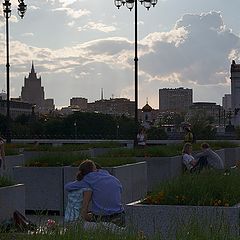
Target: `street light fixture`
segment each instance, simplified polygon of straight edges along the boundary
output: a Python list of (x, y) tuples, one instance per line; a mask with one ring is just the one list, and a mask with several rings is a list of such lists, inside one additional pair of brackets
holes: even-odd
[(135, 122), (135, 130), (134, 145), (137, 146), (137, 138), (138, 128), (137, 130), (138, 122), (138, 52), (137, 43), (138, 45), (137, 30), (137, 9), (138, 1), (148, 10), (149, 10), (151, 6), (155, 7), (156, 3), (157, 5), (158, 0), (115, 0), (114, 1), (115, 6), (119, 9), (122, 6), (126, 5), (127, 8), (131, 11), (135, 5), (135, 18), (134, 22), (135, 26), (135, 55), (134, 59), (135, 65), (135, 118), (134, 116)]
[[(7, 129), (6, 134), (7, 142), (9, 143), (11, 142), (11, 138), (10, 119), (10, 77), (9, 70), (10, 72), (9, 55), (9, 19), (11, 16), (11, 4), (10, 0), (5, 0), (3, 3), (3, 10), (4, 16), (6, 20), (6, 72), (7, 92)], [(27, 9), (27, 5), (26, 4), (25, 5), (23, 0), (18, 0), (19, 3), (18, 8), (18, 13), (21, 18), (23, 18), (25, 13)]]

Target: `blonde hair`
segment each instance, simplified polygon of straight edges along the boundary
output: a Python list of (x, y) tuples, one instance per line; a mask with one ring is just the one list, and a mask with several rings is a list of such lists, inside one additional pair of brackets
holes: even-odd
[(191, 146), (192, 148), (192, 144), (190, 143), (185, 143), (185, 145), (184, 145), (182, 150), (182, 154), (188, 153), (188, 151), (190, 148)]

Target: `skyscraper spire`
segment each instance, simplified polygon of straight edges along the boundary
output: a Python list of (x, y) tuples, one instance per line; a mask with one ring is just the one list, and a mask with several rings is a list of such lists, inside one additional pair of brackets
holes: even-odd
[(32, 64), (31, 73), (35, 73), (34, 64), (32, 60)]

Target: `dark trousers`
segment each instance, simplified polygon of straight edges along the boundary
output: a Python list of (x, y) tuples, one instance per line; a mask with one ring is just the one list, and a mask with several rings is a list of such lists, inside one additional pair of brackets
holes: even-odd
[(207, 157), (203, 156), (201, 157), (200, 157), (197, 163), (194, 167), (194, 168), (191, 169), (191, 172), (200, 172), (202, 169), (207, 168), (209, 167), (207, 159)]
[(120, 227), (124, 227), (125, 225), (125, 212), (120, 212), (122, 213), (117, 213), (110, 215), (97, 215), (93, 214), (92, 222), (110, 222), (115, 224)]

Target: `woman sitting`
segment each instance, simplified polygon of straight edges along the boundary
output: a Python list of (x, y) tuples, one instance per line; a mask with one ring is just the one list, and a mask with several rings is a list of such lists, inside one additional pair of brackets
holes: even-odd
[(192, 145), (189, 143), (185, 143), (185, 144), (182, 151), (182, 159), (184, 166), (185, 164), (186, 169), (190, 171), (191, 173), (194, 170), (198, 163), (198, 162), (192, 155)]

